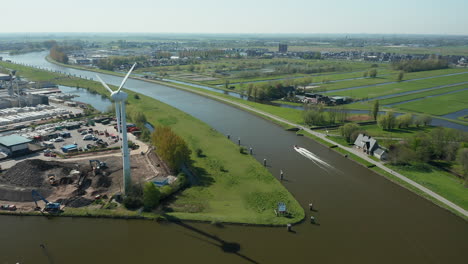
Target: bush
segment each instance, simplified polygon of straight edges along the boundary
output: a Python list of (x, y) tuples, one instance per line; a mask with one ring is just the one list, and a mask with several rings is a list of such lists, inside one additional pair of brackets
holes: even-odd
[(143, 202), (141, 198), (132, 196), (128, 196), (124, 198), (123, 203), (126, 208), (130, 210), (135, 210), (139, 208), (143, 205)]
[(355, 132), (359, 130), (359, 126), (356, 124), (352, 123), (348, 123), (343, 126), (340, 127), (340, 134), (345, 138), (348, 143), (353, 143), (351, 142), (352, 138), (351, 137), (354, 133)]
[(374, 68), (370, 70), (369, 71), (369, 77), (374, 78), (378, 77), (377, 76), (377, 72), (378, 73), (376, 69)]
[(150, 211), (155, 208), (158, 204), (160, 199), (161, 194), (158, 188), (151, 182), (146, 182), (143, 191), (143, 200), (144, 210), (146, 211)]
[(196, 152), (197, 157), (204, 157), (204, 155), (202, 149), (198, 148), (197, 147)]
[(247, 151), (246, 147), (242, 146), (239, 147), (239, 152), (242, 154), (247, 154)]
[(177, 179), (176, 183), (177, 189), (178, 191), (181, 188), (185, 187), (188, 183), (187, 176), (186, 177), (185, 173), (179, 173)]
[(166, 185), (160, 188), (161, 197), (159, 198), (163, 199), (171, 195), (174, 191), (174, 190), (170, 185)]

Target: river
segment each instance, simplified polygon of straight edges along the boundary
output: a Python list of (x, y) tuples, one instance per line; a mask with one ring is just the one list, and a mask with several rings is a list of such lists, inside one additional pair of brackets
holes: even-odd
[[(271, 165), (268, 169), (277, 177), (281, 168), (285, 173), (285, 186), (305, 208), (312, 200), (318, 212), (306, 211), (306, 217), (315, 216), (319, 224), (313, 225), (306, 221), (293, 227), (294, 232), (286, 232), (286, 228), (256, 227), (232, 225), (216, 225), (197, 223), (158, 223), (150, 221), (73, 218), (19, 217), (0, 216), (0, 222), (4, 228), (0, 234), (0, 263), (150, 263), (161, 261), (203, 263), (422, 263), (458, 263), (466, 259), (468, 240), (468, 226), (466, 221), (435, 205), (336, 153), (304, 137), (299, 137), (263, 119), (241, 110), (201, 96), (156, 84), (130, 79), (125, 87), (165, 102), (200, 119), (222, 133), (231, 134), (234, 141), (240, 136), (243, 144), (253, 147), (256, 160), (267, 159)], [(12, 60), (94, 78), (94, 73), (53, 65), (44, 60), (45, 53), (31, 53), (26, 55), (10, 56)], [(335, 169), (324, 169), (295, 152), (292, 147), (296, 144), (311, 151), (322, 160), (332, 165)], [(122, 78), (100, 74), (107, 83), (119, 84)]]

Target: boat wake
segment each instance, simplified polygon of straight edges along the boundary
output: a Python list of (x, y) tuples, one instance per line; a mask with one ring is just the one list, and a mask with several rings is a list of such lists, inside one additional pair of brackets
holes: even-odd
[(310, 160), (319, 167), (327, 171), (332, 170), (336, 170), (336, 168), (335, 168), (326, 162), (321, 159), (316, 155), (308, 150), (307, 149), (295, 146), (294, 149), (300, 154)]

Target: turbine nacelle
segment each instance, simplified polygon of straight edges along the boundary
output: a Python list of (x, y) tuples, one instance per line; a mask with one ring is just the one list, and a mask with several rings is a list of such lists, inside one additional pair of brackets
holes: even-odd
[(128, 97), (128, 94), (122, 91), (113, 91), (111, 94), (111, 98), (116, 102), (121, 102), (125, 101)]

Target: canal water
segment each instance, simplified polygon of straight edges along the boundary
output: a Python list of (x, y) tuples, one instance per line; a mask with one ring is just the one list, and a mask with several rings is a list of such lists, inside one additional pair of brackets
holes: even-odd
[[(443, 263), (456, 263), (465, 261), (468, 248), (468, 225), (465, 221), (325, 147), (244, 111), (195, 94), (159, 85), (136, 80), (129, 80), (126, 87), (165, 102), (200, 119), (224, 134), (231, 134), (234, 139), (240, 136), (244, 145), (253, 147), (255, 158), (260, 161), (266, 158), (271, 166), (267, 168), (278, 178), (280, 169), (284, 171), (284, 185), (306, 209), (306, 217), (315, 216), (318, 224), (312, 224), (307, 221), (293, 227), (293, 232), (286, 232), (286, 228), (260, 227), (195, 223), (158, 223), (150, 221), (71, 218), (19, 217), (0, 216), (0, 222), (4, 228), (0, 234), (0, 263), (152, 263), (158, 261), (205, 263)], [(46, 63), (43, 52), (17, 56), (29, 64), (38, 63), (42, 66), (94, 77), (94, 73), (65, 68)], [(293, 150), (293, 145), (300, 145), (334, 168), (322, 168)], [(119, 84), (122, 78), (100, 74), (105, 81), (112, 84)], [(310, 212), (306, 206), (313, 201), (316, 211)]]
[(61, 93), (68, 94), (76, 96), (69, 100), (85, 103), (91, 105), (97, 110), (101, 112), (106, 112), (112, 104), (112, 102), (106, 97), (96, 93), (92, 93), (87, 90), (88, 89), (81, 88), (71, 87), (59, 85), (58, 88), (63, 92)]

